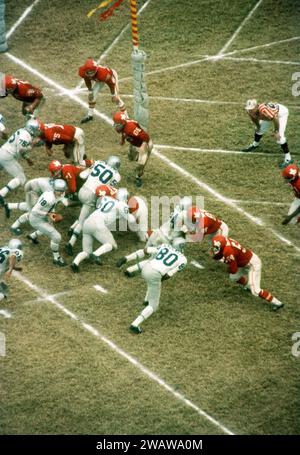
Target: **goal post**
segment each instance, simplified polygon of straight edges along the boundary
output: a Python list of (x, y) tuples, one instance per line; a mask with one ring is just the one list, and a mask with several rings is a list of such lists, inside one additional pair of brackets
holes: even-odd
[(5, 18), (5, 0), (0, 0), (0, 52), (4, 52), (7, 51), (8, 47), (6, 37)]
[(133, 50), (131, 55), (133, 74), (133, 86), (134, 108), (134, 119), (146, 130), (148, 129), (149, 117), (149, 103), (145, 78), (145, 67), (146, 53), (138, 48), (138, 35), (137, 12), (137, 0), (130, 0), (131, 25)]

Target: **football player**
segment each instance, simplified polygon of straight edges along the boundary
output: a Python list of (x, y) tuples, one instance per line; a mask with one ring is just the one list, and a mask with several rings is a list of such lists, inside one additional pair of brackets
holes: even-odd
[(178, 271), (182, 271), (186, 266), (187, 260), (183, 252), (185, 241), (183, 238), (175, 238), (171, 244), (163, 244), (158, 247), (146, 247), (143, 253), (151, 255), (150, 259), (140, 262), (141, 273), (147, 285), (147, 290), (144, 302), (145, 307), (138, 317), (134, 320), (130, 326), (130, 331), (136, 334), (140, 334), (142, 331), (140, 325), (156, 311), (159, 305), (161, 289), (161, 282), (174, 276)]
[(64, 154), (66, 158), (70, 158), (72, 152), (74, 164), (79, 164), (85, 166), (86, 164), (84, 160), (85, 155), (84, 134), (83, 130), (79, 128), (72, 125), (56, 124), (44, 124), (42, 122), (40, 126), (41, 130), (40, 140), (44, 142), (48, 156), (52, 156), (52, 144), (57, 145), (64, 144)]
[(287, 141), (285, 135), (285, 129), (286, 129), (289, 112), (287, 108), (282, 104), (270, 102), (260, 104), (254, 99), (250, 100), (247, 100), (245, 108), (252, 121), (256, 126), (255, 134), (253, 143), (249, 146), (243, 149), (244, 152), (249, 152), (258, 148), (260, 141), (262, 137), (273, 123), (274, 129), (274, 135), (284, 154), (284, 161), (279, 167), (284, 167), (292, 162)]
[[(129, 213), (128, 200), (129, 195), (126, 188), (120, 188), (114, 197), (110, 196), (102, 196), (97, 204), (96, 210), (84, 221), (83, 228), (83, 232), (82, 245), (83, 251), (76, 256), (71, 266), (73, 272), (79, 272), (79, 264), (88, 257), (92, 257), (93, 261), (98, 264), (101, 264), (101, 256), (117, 248), (117, 244), (112, 234), (111, 229), (116, 224), (116, 220), (122, 218), (132, 223), (135, 221), (133, 215)], [(93, 240), (94, 238), (101, 243), (101, 246), (93, 252)]]
[(38, 199), (44, 192), (53, 191), (53, 179), (45, 177), (41, 177), (30, 180), (26, 183), (24, 188), (25, 192), (25, 202), (15, 203), (8, 203), (8, 210), (17, 209), (25, 211), (26, 213), (21, 215), (11, 226), (10, 231), (18, 236), (22, 233), (21, 229), (21, 225), (29, 221), (29, 214), (34, 205), (37, 203)]
[(5, 200), (6, 195), (20, 186), (25, 184), (26, 178), (22, 166), (18, 162), (19, 158), (21, 157), (27, 161), (28, 165), (33, 165), (33, 161), (29, 157), (29, 153), (32, 149), (34, 138), (39, 135), (40, 131), (39, 121), (31, 119), (26, 122), (25, 127), (18, 130), (10, 136), (6, 143), (0, 148), (0, 167), (4, 169), (7, 173), (14, 178), (8, 182), (7, 185), (0, 190), (0, 206), (4, 207), (7, 218), (11, 215)]
[(245, 290), (250, 290), (253, 295), (271, 303), (271, 308), (275, 311), (283, 307), (285, 305), (267, 291), (260, 287), (262, 264), (260, 258), (253, 252), (249, 249), (246, 249), (235, 240), (221, 235), (218, 235), (212, 238), (212, 255), (215, 260), (221, 260), (228, 265), (229, 276), (230, 280), (239, 284), (242, 285)]
[(18, 79), (10, 75), (5, 75), (4, 80), (4, 88), (5, 86), (4, 98), (10, 94), (16, 99), (23, 102), (22, 105), (22, 111), (23, 115), (34, 115), (36, 118), (39, 109), (45, 101), (44, 95), (42, 93), (40, 89), (30, 84), (29, 82)]
[(79, 76), (84, 79), (88, 92), (88, 99), (89, 107), (87, 115), (81, 120), (81, 123), (86, 123), (93, 120), (94, 110), (96, 103), (96, 99), (97, 95), (102, 89), (105, 84), (109, 87), (112, 98), (112, 102), (116, 104), (117, 108), (126, 114), (126, 108), (124, 103), (121, 99), (119, 95), (118, 76), (116, 71), (108, 67), (99, 65), (92, 59), (88, 58), (84, 64), (84, 65), (79, 68)]
[(53, 190), (45, 192), (41, 195), (29, 214), (29, 224), (37, 230), (26, 236), (33, 244), (39, 244), (38, 236), (44, 235), (50, 238), (50, 245), (53, 255), (53, 264), (60, 266), (65, 266), (66, 263), (59, 253), (59, 247), (61, 240), (61, 235), (55, 228), (52, 223), (55, 219), (53, 215), (56, 206), (64, 197), (67, 185), (65, 181), (61, 179), (56, 179), (53, 183)]
[(147, 205), (145, 201), (142, 197), (138, 196), (131, 196), (128, 201), (129, 211), (134, 217), (135, 220), (134, 223), (129, 222), (128, 225), (130, 231), (136, 232), (138, 237), (140, 241), (145, 242), (149, 239), (148, 228), (148, 209)]
[(128, 156), (129, 160), (138, 162), (136, 178), (135, 179), (135, 183), (137, 187), (142, 186), (142, 178), (144, 170), (153, 148), (153, 143), (148, 133), (134, 120), (128, 119), (124, 112), (118, 111), (113, 115), (114, 127), (117, 132), (121, 134), (121, 145), (123, 145), (126, 141), (130, 143), (129, 147)]
[(191, 206), (187, 211), (187, 217), (186, 224), (189, 230), (188, 237), (192, 240), (196, 241), (200, 241), (206, 236), (212, 237), (219, 234), (227, 238), (229, 231), (228, 225), (223, 221), (205, 210), (195, 206)]
[(290, 164), (282, 171), (282, 175), (285, 180), (289, 182), (293, 190), (295, 197), (288, 211), (288, 215), (284, 219), (282, 223), (283, 225), (290, 224), (295, 224), (300, 223), (300, 216), (298, 216), (300, 213), (300, 178), (299, 167), (294, 164)]
[(22, 244), (20, 240), (16, 239), (11, 239), (7, 246), (0, 247), (0, 301), (4, 300), (7, 296), (9, 290), (9, 286), (1, 279), (9, 280), (13, 271), (14, 270), (21, 271), (22, 269), (21, 267), (17, 266), (17, 262), (21, 261), (23, 257)]
[(86, 181), (80, 190), (78, 196), (79, 200), (82, 204), (82, 206), (78, 220), (70, 227), (71, 234), (71, 238), (66, 246), (66, 250), (69, 255), (73, 256), (73, 248), (82, 230), (83, 222), (92, 212), (95, 208), (96, 204), (96, 188), (101, 184), (109, 184), (113, 186), (117, 186), (121, 179), (119, 172), (119, 170), (121, 163), (119, 158), (115, 156), (109, 156), (107, 161), (99, 160), (95, 161), (91, 167), (81, 172), (80, 177), (87, 180)]

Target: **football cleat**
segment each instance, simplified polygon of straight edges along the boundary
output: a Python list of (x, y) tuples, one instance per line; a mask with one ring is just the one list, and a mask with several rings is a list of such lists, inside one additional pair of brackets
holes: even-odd
[(284, 307), (284, 303), (280, 302), (278, 303), (272, 303), (271, 306), (272, 310), (275, 311), (276, 311)]
[(74, 255), (73, 246), (69, 243), (68, 243), (65, 245), (65, 249), (67, 253), (69, 256), (73, 256)]
[(39, 244), (39, 243), (38, 239), (31, 236), (31, 234), (29, 234), (25, 237), (28, 239), (34, 244)]
[(6, 218), (10, 218), (10, 212), (11, 212), (8, 206), (8, 205), (5, 200), (1, 195), (0, 197), (0, 206), (4, 207), (5, 213)]
[(134, 273), (130, 272), (127, 270), (125, 270), (124, 273), (125, 276), (129, 278), (134, 277)]
[(11, 227), (10, 230), (10, 232), (16, 235), (21, 235), (22, 231), (20, 228), (15, 228)]
[(53, 259), (53, 264), (58, 265), (58, 266), (63, 267), (67, 265), (67, 264), (64, 259), (60, 256), (59, 255), (58, 259)]
[(79, 266), (77, 264), (73, 263), (72, 262), (71, 267), (72, 271), (75, 273), (79, 273)]
[(89, 123), (87, 122), (93, 121), (93, 116), (87, 115), (87, 116), (83, 118), (80, 122), (82, 124)]
[(142, 186), (143, 184), (143, 182), (141, 178), (140, 177), (136, 177), (135, 180), (135, 184), (137, 188), (138, 186), (138, 188)]
[(293, 163), (293, 160), (287, 160), (282, 162), (278, 165), (280, 169), (284, 169), (288, 166)]
[(133, 333), (135, 334), (139, 334), (143, 332), (143, 330), (138, 326), (130, 325), (129, 330)]
[(127, 262), (126, 257), (121, 257), (121, 258), (117, 260), (116, 265), (119, 269), (121, 266)]
[(242, 149), (241, 151), (244, 152), (249, 152), (253, 151), (259, 147), (259, 145), (256, 146), (252, 144), (251, 145), (247, 147)]
[(101, 256), (97, 256), (93, 254), (91, 256), (92, 262), (98, 265), (102, 265), (102, 261), (100, 257)]

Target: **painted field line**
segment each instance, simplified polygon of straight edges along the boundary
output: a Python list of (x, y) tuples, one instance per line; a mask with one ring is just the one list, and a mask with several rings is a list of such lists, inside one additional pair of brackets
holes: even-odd
[(34, 6), (38, 5), (36, 4), (41, 0), (35, 0), (30, 6), (25, 9), (23, 13), (13, 26), (10, 29), (6, 34), (6, 40), (7, 38), (8, 40), (18, 27), (25, 19), (30, 13)]
[(12, 316), (12, 314), (7, 310), (3, 309), (1, 310), (0, 311), (0, 315), (4, 317), (5, 318), (11, 318)]
[[(209, 186), (201, 181), (184, 169), (160, 153), (156, 150), (153, 150), (152, 154), (168, 164), (167, 165), (183, 175), (201, 188), (204, 189), (211, 194), (217, 199), (229, 206), (243, 215), (256, 225), (264, 226), (265, 224), (259, 217), (255, 217), (239, 207), (238, 205), (214, 190)], [(59, 90), (65, 90), (65, 88), (51, 80), (51, 79), (45, 76), (21, 60), (15, 57), (9, 53), (5, 53), (6, 56), (18, 64), (47, 82), (51, 86), (55, 87)], [(296, 251), (300, 252), (300, 248), (299, 248), (283, 236), (272, 229), (268, 228), (281, 242), (293, 246)], [(97, 110), (95, 110), (95, 115), (101, 118), (110, 125), (114, 124), (111, 119)], [(87, 107), (87, 103), (83, 102), (78, 96), (69, 93), (68, 95), (72, 100), (85, 107)]]
[(190, 260), (190, 265), (194, 266), (196, 268), (201, 269), (205, 269), (205, 267), (197, 261), (196, 260), (192, 260), (191, 262)]
[(300, 36), (296, 36), (291, 38), (280, 40), (268, 43), (261, 45), (254, 46), (247, 48), (237, 49), (233, 51), (227, 53), (222, 56), (223, 58), (227, 56), (233, 55), (237, 53), (249, 52), (250, 51), (259, 49), (267, 47), (271, 47), (277, 45), (290, 42), (295, 41), (300, 39)]
[[(97, 61), (97, 64), (101, 63), (107, 56), (115, 46), (120, 40), (127, 30), (132, 26), (129, 22), (121, 31), (120, 33), (100, 56)], [(151, 0), (148, 0), (139, 10), (137, 14), (138, 17), (146, 7), (147, 7)], [(80, 89), (84, 82), (83, 78), (78, 84), (75, 89), (76, 91)]]
[(220, 55), (224, 54), (224, 53), (234, 40), (236, 37), (240, 32), (243, 27), (248, 21), (262, 2), (262, 0), (259, 0), (256, 4), (244, 19), (228, 41), (227, 42), (222, 48), (219, 52), (218, 55)]
[(241, 204), (248, 204), (261, 205), (265, 205), (284, 206), (290, 206), (290, 203), (286, 203), (270, 201), (264, 201), (246, 200), (241, 200), (231, 199), (233, 202)]
[(99, 285), (94, 285), (93, 287), (98, 291), (103, 293), (105, 294), (109, 293), (108, 292), (106, 289)]
[(73, 312), (69, 310), (52, 295), (48, 295), (45, 291), (34, 284), (27, 278), (18, 272), (14, 272), (14, 276), (36, 293), (44, 300), (48, 301), (65, 314), (80, 325), (87, 331), (105, 344), (111, 349), (125, 359), (151, 380), (159, 385), (180, 401), (195, 411), (202, 417), (203, 417), (226, 434), (233, 435), (234, 433), (221, 423), (208, 414), (187, 398), (146, 367), (135, 358), (119, 347), (112, 341), (103, 335), (91, 325), (87, 323)]
[(156, 149), (161, 149), (172, 150), (172, 149), (180, 151), (206, 153), (214, 153), (233, 154), (244, 155), (242, 156), (258, 155), (266, 157), (271, 156), (278, 156), (278, 153), (269, 153), (249, 152), (245, 152), (233, 150), (219, 149), (213, 149), (199, 148), (191, 147), (175, 146), (169, 145), (155, 144)]
[(289, 65), (300, 66), (300, 61), (290, 61), (274, 60), (260, 59), (249, 57), (248, 58), (244, 57), (233, 57), (227, 56), (222, 58), (224, 59), (222, 60), (227, 60), (239, 62), (246, 62), (257, 63), (274, 64), (278, 64)]
[(72, 291), (63, 291), (58, 293), (50, 295), (47, 295), (47, 298), (43, 297), (37, 297), (36, 299), (32, 299), (28, 301), (24, 302), (24, 305), (37, 303), (42, 302), (49, 300), (49, 298), (57, 298), (72, 293)]

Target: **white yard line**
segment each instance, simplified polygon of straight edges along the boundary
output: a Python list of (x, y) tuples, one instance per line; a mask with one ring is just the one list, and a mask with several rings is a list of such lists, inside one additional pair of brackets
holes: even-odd
[(108, 292), (106, 289), (99, 285), (94, 285), (93, 287), (98, 291), (102, 293), (107, 294)]
[(300, 66), (300, 61), (289, 61), (275, 60), (259, 59), (250, 57), (246, 58), (240, 57), (234, 57), (226, 56), (228, 57), (223, 57), (223, 60), (229, 60), (239, 62), (244, 62), (259, 63), (272, 64), (289, 65)]
[[(296, 251), (300, 252), (300, 248), (299, 248), (283, 236), (267, 226), (265, 224), (260, 218), (256, 217), (245, 211), (230, 199), (222, 195), (214, 190), (208, 185), (198, 179), (183, 168), (172, 161), (160, 153), (156, 149), (151, 153), (167, 164), (167, 165), (183, 175), (189, 180), (194, 182), (198, 186), (214, 196), (217, 199), (229, 206), (240, 213), (256, 225), (267, 227), (265, 228), (274, 234), (280, 241), (286, 244), (289, 244), (294, 247)], [(65, 91), (68, 97), (82, 106), (87, 107), (87, 103), (83, 102), (79, 97), (71, 93), (59, 84), (58, 84), (36, 70), (18, 58), (7, 52), (5, 55), (13, 61), (32, 73), (39, 77), (50, 85), (61, 91)], [(99, 117), (111, 126), (113, 124), (112, 120), (104, 114), (95, 109), (95, 115)]]
[(226, 57), (227, 56), (233, 55), (237, 53), (250, 52), (250, 51), (264, 48), (282, 44), (282, 43), (286, 43), (298, 40), (300, 39), (300, 36), (295, 36), (297, 37), (287, 38), (289, 39), (280, 40), (268, 43), (261, 45), (254, 46), (247, 48), (237, 49), (233, 51), (227, 53), (222, 56), (222, 58)]
[(218, 55), (223, 55), (224, 53), (227, 49), (232, 43), (236, 37), (240, 32), (243, 27), (248, 21), (252, 16), (258, 7), (259, 7), (263, 0), (259, 0), (249, 13), (241, 23), (240, 25), (227, 42), (222, 48), (219, 52)]
[(83, 328), (102, 342), (112, 350), (125, 359), (146, 376), (166, 390), (178, 400), (182, 402), (187, 406), (191, 408), (195, 411), (202, 417), (203, 417), (226, 434), (233, 435), (234, 433), (221, 423), (208, 414), (187, 398), (182, 394), (176, 390), (157, 375), (146, 367), (135, 358), (119, 347), (112, 341), (103, 335), (95, 328), (91, 325), (87, 323), (73, 312), (69, 310), (63, 305), (52, 295), (48, 295), (45, 291), (34, 284), (28, 279), (18, 272), (14, 272), (14, 276), (39, 295), (42, 299), (51, 303), (74, 321), (75, 321)]
[(46, 298), (44, 297), (39, 297), (35, 299), (32, 299), (28, 301), (24, 302), (24, 305), (32, 304), (37, 303), (43, 302), (49, 300), (49, 298), (57, 298), (72, 293), (72, 291), (63, 291), (55, 294), (49, 295), (48, 294)]
[(194, 267), (203, 270), (201, 269), (205, 269), (205, 267), (197, 261), (196, 260), (192, 260), (191, 262), (190, 260), (190, 265), (194, 266)]
[(3, 309), (1, 310), (0, 311), (0, 315), (4, 317), (5, 318), (11, 318), (12, 316), (12, 314), (7, 310)]
[(156, 149), (160, 149), (173, 150), (189, 152), (208, 153), (216, 153), (231, 154), (244, 155), (242, 156), (258, 155), (266, 157), (271, 156), (269, 157), (278, 156), (278, 153), (267, 153), (249, 152), (245, 152), (233, 150), (219, 149), (213, 149), (201, 148), (189, 147), (177, 146), (169, 145), (155, 144)]
[[(128, 23), (122, 30), (120, 33), (113, 41), (109, 46), (100, 56), (97, 61), (97, 64), (101, 63), (107, 56), (115, 46), (120, 40), (127, 30), (131, 27), (131, 23)], [(148, 0), (139, 10), (137, 14), (138, 17), (146, 7), (147, 7), (151, 0)], [(75, 90), (78, 91), (82, 86), (84, 82), (83, 78), (77, 85)]]
[(30, 13), (40, 0), (35, 0), (29, 7), (25, 9), (25, 10), (18, 20), (16, 22), (10, 29), (6, 34), (6, 39), (9, 39), (11, 36), (22, 22), (23, 22)]

